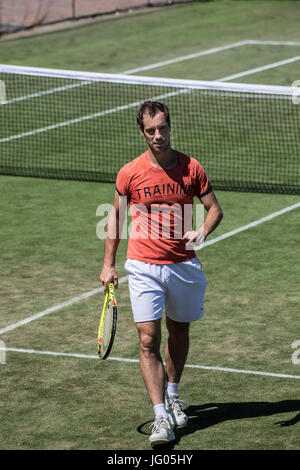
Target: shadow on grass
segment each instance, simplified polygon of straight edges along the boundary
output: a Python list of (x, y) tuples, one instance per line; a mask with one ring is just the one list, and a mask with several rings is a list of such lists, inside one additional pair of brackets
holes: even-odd
[[(261, 417), (274, 415), (282, 413), (294, 412), (298, 412), (295, 416), (288, 420), (284, 421), (277, 421), (275, 425), (285, 427), (294, 425), (300, 421), (300, 400), (286, 400), (272, 403), (268, 402), (256, 402), (234, 403), (209, 403), (202, 405), (193, 405), (186, 408), (185, 412), (189, 417), (189, 422), (187, 426), (175, 428), (175, 432), (176, 440), (167, 445), (159, 446), (155, 446), (155, 451), (161, 452), (163, 451), (168, 452), (173, 449), (179, 442), (182, 437), (221, 423), (227, 421), (232, 420)], [(137, 429), (140, 434), (150, 435), (149, 426), (152, 423), (150, 421), (140, 425)]]

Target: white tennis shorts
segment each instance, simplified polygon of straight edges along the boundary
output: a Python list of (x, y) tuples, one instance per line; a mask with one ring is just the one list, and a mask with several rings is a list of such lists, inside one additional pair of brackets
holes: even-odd
[(165, 314), (174, 321), (181, 322), (191, 322), (199, 320), (204, 315), (204, 298), (207, 282), (200, 262), (196, 257), (190, 260), (178, 263), (170, 264), (151, 264), (135, 260), (127, 259), (125, 264), (125, 268), (129, 275), (129, 287), (132, 310), (135, 323), (161, 319), (164, 307), (165, 309)]

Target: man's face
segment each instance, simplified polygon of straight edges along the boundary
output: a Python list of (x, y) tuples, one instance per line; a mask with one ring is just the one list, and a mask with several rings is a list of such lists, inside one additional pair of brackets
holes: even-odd
[(147, 144), (154, 153), (160, 153), (164, 152), (170, 148), (170, 129), (163, 112), (158, 111), (154, 117), (152, 117), (147, 113), (143, 114), (144, 131), (140, 130), (141, 134), (145, 137)]

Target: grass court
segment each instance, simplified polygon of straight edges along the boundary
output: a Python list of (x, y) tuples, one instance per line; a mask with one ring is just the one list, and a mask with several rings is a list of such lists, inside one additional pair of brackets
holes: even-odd
[[(127, 242), (123, 239), (118, 250), (117, 267), (121, 281), (118, 290), (119, 316), (116, 337), (110, 360), (100, 361), (97, 357), (97, 329), (103, 294), (99, 280), (104, 245), (95, 232), (100, 219), (96, 213), (98, 205), (112, 202), (115, 184), (10, 176), (1, 175), (0, 180), (1, 202), (1, 296), (0, 339), (5, 349), (0, 366), (1, 386), (0, 448), (8, 450), (148, 450), (149, 425), (153, 419), (153, 412), (139, 372), (137, 334), (133, 322), (124, 266)], [(225, 215), (222, 223), (208, 239), (210, 243), (197, 253), (208, 281), (204, 319), (191, 326), (191, 346), (180, 389), (190, 420), (188, 426), (176, 430), (176, 441), (169, 450), (298, 450), (300, 435), (300, 404), (299, 395), (300, 365), (292, 358), (294, 341), (299, 340), (299, 246), (300, 220), (299, 195), (237, 192), (215, 190)], [(289, 86), (300, 77), (300, 36), (299, 31), (300, 1), (215, 1), (174, 6), (150, 12), (107, 19), (61, 31), (23, 38), (0, 41), (1, 63), (8, 64), (114, 73), (136, 70), (132, 74), (163, 77), (229, 81)], [(138, 155), (126, 155), (128, 160)], [(163, 326), (163, 341), (167, 333)]]

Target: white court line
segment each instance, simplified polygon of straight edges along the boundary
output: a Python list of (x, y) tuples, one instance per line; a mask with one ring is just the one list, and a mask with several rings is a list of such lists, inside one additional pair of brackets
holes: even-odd
[[(281, 378), (300, 379), (300, 376), (296, 375), (276, 373), (261, 371), (247, 370), (231, 368), (220, 367), (199, 365), (197, 364), (186, 364), (184, 368), (187, 368), (218, 371), (223, 372), (238, 373), (243, 374), (256, 375), (272, 377)], [(96, 359), (99, 361), (98, 355), (91, 355), (75, 353), (68, 353), (48, 351), (43, 351), (30, 349), (8, 348), (1, 348), (0, 346), (0, 351), (6, 351), (42, 355), (47, 355), (59, 357), (67, 357), (89, 359)], [(107, 360), (120, 362), (133, 363), (139, 363), (138, 359), (125, 358), (113, 357), (108, 357)]]
[[(22, 138), (27, 137), (40, 133), (66, 126), (75, 124), (92, 119), (94, 119), (106, 115), (129, 109), (133, 107), (139, 106), (143, 101), (139, 101), (131, 103), (95, 113), (70, 120), (58, 123), (41, 128), (15, 135), (7, 137), (0, 139), (0, 143), (2, 143)], [(183, 90), (172, 92), (166, 93), (162, 95), (152, 97), (151, 100), (158, 100), (178, 95), (180, 93), (185, 93), (188, 91), (183, 89)]]
[[(0, 335), (7, 332), (19, 327), (32, 321), (71, 305), (80, 301), (88, 298), (100, 292), (103, 292), (103, 287), (100, 287), (68, 300), (62, 303), (26, 318), (20, 321), (10, 325), (0, 330)], [(299, 202), (292, 205), (270, 214), (248, 224), (226, 233), (206, 242), (202, 245), (202, 249), (213, 244), (256, 226), (272, 219), (276, 217), (300, 207), (300, 202)], [(128, 278), (128, 276), (125, 276), (119, 279), (119, 283), (125, 282)]]
[(241, 232), (249, 229), (274, 218), (288, 212), (298, 208), (300, 208), (300, 202), (298, 202), (281, 210), (277, 211), (259, 219), (246, 225), (226, 233), (206, 242), (204, 242), (203, 247), (209, 246), (217, 242), (237, 234)]
[(243, 46), (249, 43), (246, 41), (238, 42), (223, 46), (217, 47), (210, 49), (202, 51), (171, 59), (155, 63), (129, 70), (123, 72), (123, 74), (132, 74), (143, 71), (161, 67), (166, 65), (170, 65), (176, 63), (188, 60), (211, 54), (221, 52), (230, 49)]
[(88, 85), (94, 83), (96, 83), (92, 81), (83, 81), (83, 82), (62, 86), (47, 90), (34, 93), (27, 95), (14, 98), (10, 100), (4, 101), (0, 104), (4, 104), (6, 105), (22, 101), (29, 99), (36, 98), (46, 95), (54, 93), (63, 91), (74, 88)]
[(267, 40), (246, 40), (245, 43), (249, 44), (268, 45), (273, 45), (300, 46), (300, 42), (294, 41), (285, 41)]
[(265, 65), (265, 66), (258, 67), (256, 68), (250, 69), (246, 71), (238, 73), (225, 77), (218, 79), (218, 81), (224, 81), (222, 82), (234, 80), (241, 77), (253, 74), (267, 70), (274, 68), (275, 68), (300, 60), (300, 56), (295, 56), (295, 57), (287, 59), (277, 62)]
[(149, 70), (167, 65), (170, 65), (175, 63), (192, 59), (211, 54), (224, 51), (230, 49), (247, 45), (277, 45), (296, 46), (300, 46), (300, 42), (284, 41), (270, 41), (248, 40), (242, 41), (223, 46), (210, 49), (206, 50), (167, 60), (151, 64), (123, 72), (123, 74), (132, 74), (147, 70)]
[[(70, 299), (64, 302), (33, 315), (4, 328), (0, 330), (0, 335), (7, 332), (24, 325), (32, 321), (59, 310), (78, 302), (86, 299), (99, 293), (103, 292), (103, 286), (92, 290)], [(126, 281), (128, 277), (125, 276), (119, 279), (119, 283), (122, 283)]]

